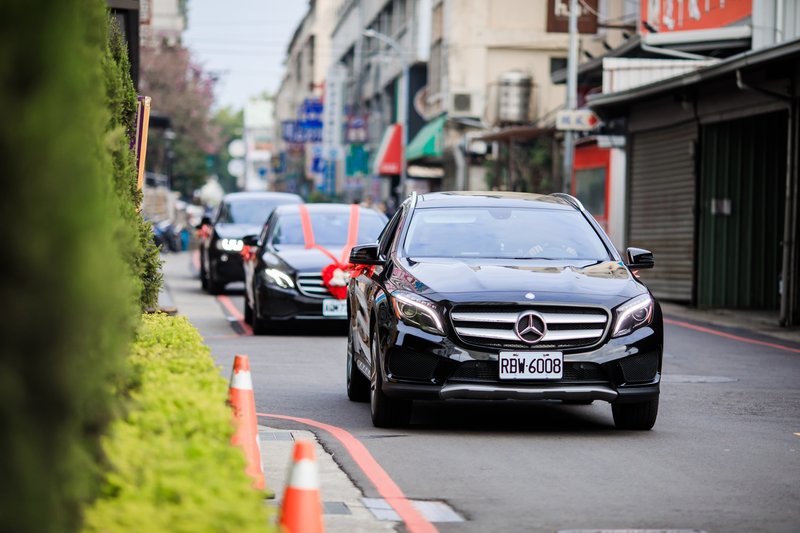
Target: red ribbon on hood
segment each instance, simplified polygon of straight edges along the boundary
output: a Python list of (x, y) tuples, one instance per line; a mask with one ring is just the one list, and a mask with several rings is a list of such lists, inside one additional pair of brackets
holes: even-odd
[(323, 268), (321, 273), (323, 284), (336, 299), (345, 299), (347, 292), (347, 283), (349, 275), (349, 256), (350, 252), (357, 242), (359, 225), (359, 206), (355, 204), (350, 206), (350, 217), (348, 225), (348, 232), (347, 241), (342, 251), (341, 258), (337, 258), (334, 254), (321, 245), (316, 244), (310, 216), (307, 207), (301, 203), (298, 207), (300, 213), (302, 230), (306, 249), (317, 249), (331, 259), (332, 263)]

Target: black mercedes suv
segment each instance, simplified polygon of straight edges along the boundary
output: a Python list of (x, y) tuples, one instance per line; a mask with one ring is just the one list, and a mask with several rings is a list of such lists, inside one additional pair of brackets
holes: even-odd
[(413, 400), (462, 399), (558, 400), (585, 405), (597, 400), (610, 402), (616, 428), (649, 430), (657, 417), (663, 346), (663, 324), (659, 305), (637, 275), (637, 270), (654, 267), (651, 252), (630, 247), (623, 258), (594, 219), (575, 198), (565, 194), (476, 193), (460, 192), (411, 195), (384, 228), (377, 244), (356, 246), (349, 257), (355, 267), (348, 286), (347, 394), (352, 401), (370, 401), (373, 425), (380, 427), (403, 426), (410, 421)]

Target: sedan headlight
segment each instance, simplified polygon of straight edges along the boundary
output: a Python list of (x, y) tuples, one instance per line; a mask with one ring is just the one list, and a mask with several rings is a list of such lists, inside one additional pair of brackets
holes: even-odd
[(228, 252), (240, 252), (243, 248), (244, 244), (242, 239), (218, 239), (216, 242), (217, 249)]
[(628, 334), (640, 327), (651, 323), (653, 315), (654, 305), (653, 299), (649, 295), (645, 294), (632, 299), (617, 308), (612, 336), (616, 337)]
[(427, 299), (418, 295), (404, 291), (396, 291), (391, 294), (391, 299), (394, 311), (397, 318), (407, 324), (421, 329), (428, 332), (441, 335), (445, 334), (441, 312), (439, 306)]
[(290, 276), (284, 272), (280, 270), (272, 268), (268, 268), (263, 271), (264, 278), (267, 284), (277, 286), (281, 288), (288, 289), (294, 288), (294, 282)]

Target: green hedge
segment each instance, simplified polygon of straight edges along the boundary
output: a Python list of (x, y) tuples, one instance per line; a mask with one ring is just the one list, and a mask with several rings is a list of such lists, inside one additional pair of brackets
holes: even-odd
[(0, 207), (4, 223), (3, 242), (4, 255), (0, 265), (0, 299), (4, 310), (0, 333), (0, 532), (68, 532), (80, 528), (80, 510), (98, 492), (101, 471), (100, 436), (115, 413), (114, 383), (118, 381), (139, 314), (131, 273), (119, 255), (118, 231), (121, 223), (112, 178), (114, 169), (107, 146), (109, 117), (102, 64), (106, 46), (106, 3), (99, 0), (2, 0), (0, 11), (0, 151), (3, 186)]
[(221, 376), (199, 334), (184, 318), (160, 314), (145, 316), (131, 355), (133, 387), (131, 411), (125, 419), (115, 422), (104, 446), (111, 464), (103, 494), (85, 514), (85, 531), (114, 532), (136, 531), (143, 532), (268, 531), (269, 511), (261, 494), (251, 488), (251, 481), (244, 473), (245, 463), (243, 453), (229, 444), (233, 429), (230, 409), (226, 406), (227, 384)]

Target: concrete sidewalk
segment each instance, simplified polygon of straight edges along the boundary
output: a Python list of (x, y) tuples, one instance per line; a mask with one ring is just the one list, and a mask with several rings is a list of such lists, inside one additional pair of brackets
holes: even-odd
[(320, 479), (320, 490), (324, 511), (323, 515), (325, 531), (334, 533), (394, 531), (400, 523), (388, 520), (378, 520), (365, 504), (363, 494), (351, 481), (330, 455), (321, 446), (312, 432), (303, 430), (282, 430), (259, 425), (262, 459), (267, 487), (275, 492), (276, 496), (275, 500), (267, 500), (267, 504), (275, 506), (280, 513), (280, 505), (291, 465), (295, 440), (308, 440), (314, 442)]

